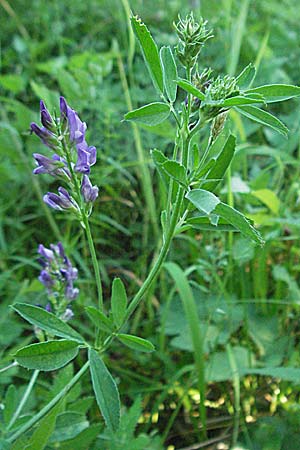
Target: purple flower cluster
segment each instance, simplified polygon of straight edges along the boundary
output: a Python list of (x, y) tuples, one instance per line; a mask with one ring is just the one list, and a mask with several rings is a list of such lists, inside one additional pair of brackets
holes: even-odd
[[(96, 148), (87, 144), (85, 136), (87, 127), (85, 123), (81, 121), (78, 115), (67, 103), (64, 97), (60, 97), (60, 117), (54, 120), (41, 99), (40, 104), (40, 112), (42, 128), (35, 123), (31, 123), (31, 131), (37, 135), (45, 145), (55, 152), (52, 158), (36, 153), (33, 155), (37, 165), (33, 172), (35, 174), (48, 174), (56, 178), (71, 184), (71, 190), (74, 186), (74, 178), (81, 174), (80, 188), (80, 192), (83, 202), (91, 205), (96, 199), (98, 195), (98, 187), (92, 185), (88, 176), (92, 167), (96, 162)], [(57, 210), (73, 209), (74, 212), (79, 211), (78, 202), (80, 202), (79, 198), (74, 199), (72, 194), (62, 187), (59, 187), (58, 194), (48, 193), (44, 196), (44, 201), (49, 206)]]
[(77, 269), (73, 267), (69, 259), (66, 257), (64, 249), (60, 241), (57, 245), (51, 244), (49, 249), (39, 244), (38, 253), (42, 256), (39, 260), (42, 267), (39, 277), (39, 281), (46, 287), (51, 304), (47, 304), (46, 310), (52, 310), (51, 305), (54, 307), (55, 312), (59, 312), (61, 317), (67, 320), (72, 317), (73, 314), (71, 308), (66, 306), (72, 301), (75, 300), (79, 292), (78, 288), (74, 288), (73, 282), (77, 279), (78, 275)]

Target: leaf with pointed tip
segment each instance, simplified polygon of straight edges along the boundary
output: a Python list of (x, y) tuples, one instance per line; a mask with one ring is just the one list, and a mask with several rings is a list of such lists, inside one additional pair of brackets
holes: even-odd
[(125, 288), (120, 278), (115, 278), (112, 285), (111, 306), (114, 323), (118, 329), (121, 326), (126, 315), (127, 303), (127, 296)]
[(201, 100), (205, 100), (205, 94), (198, 89), (194, 86), (188, 80), (182, 79), (179, 78), (177, 81), (178, 86), (195, 97), (200, 99)]
[(244, 93), (251, 94), (262, 94), (265, 99), (266, 103), (270, 103), (284, 101), (296, 97), (300, 96), (300, 87), (292, 85), (278, 84), (271, 84), (273, 85), (258, 86), (260, 87), (249, 89)]
[(256, 69), (252, 63), (249, 64), (249, 65), (245, 67), (241, 73), (237, 77), (236, 81), (240, 89), (245, 89), (251, 86), (256, 74)]
[(131, 22), (132, 26), (140, 45), (143, 55), (146, 64), (155, 87), (161, 92), (163, 92), (163, 74), (160, 60), (156, 43), (154, 41), (148, 29), (144, 23), (136, 16), (131, 18)]
[(11, 306), (11, 307), (26, 320), (30, 323), (53, 335), (61, 337), (81, 343), (85, 342), (84, 338), (66, 323), (57, 317), (53, 314), (39, 307), (23, 303), (17, 303)]
[(240, 106), (235, 108), (236, 110), (246, 117), (254, 121), (271, 128), (285, 136), (287, 135), (288, 129), (280, 120), (271, 114), (254, 106)]
[(205, 189), (209, 191), (213, 191), (217, 186), (224, 176), (226, 171), (229, 166), (234, 155), (235, 149), (236, 139), (234, 135), (229, 135), (222, 149), (213, 166), (209, 171), (206, 178), (204, 185)]
[(242, 234), (258, 244), (263, 245), (264, 241), (261, 236), (259, 232), (251, 225), (249, 220), (241, 213), (228, 205), (223, 203), (219, 203), (213, 212), (219, 215), (226, 220), (242, 233)]
[(107, 426), (110, 430), (116, 432), (119, 426), (120, 416), (120, 401), (117, 386), (110, 373), (103, 362), (101, 358), (95, 350), (89, 348), (90, 374), (91, 372), (92, 383), (97, 403)]
[(78, 355), (78, 345), (76, 342), (68, 340), (52, 340), (44, 342), (29, 345), (18, 350), (15, 356), (18, 363), (22, 366), (29, 369), (35, 369), (43, 371), (49, 371), (56, 370), (64, 366)]
[(185, 167), (176, 161), (174, 160), (168, 160), (161, 165), (161, 169), (167, 173), (170, 177), (181, 184), (185, 186), (187, 185), (187, 175)]
[(251, 98), (253, 97), (247, 96), (238, 95), (225, 99), (221, 104), (220, 102), (220, 106), (224, 107), (228, 107), (244, 105), (262, 103), (264, 103), (264, 98), (262, 97), (257, 98), (257, 97)]
[(178, 76), (177, 73), (177, 69), (176, 65), (171, 48), (165, 46), (160, 49), (160, 57), (163, 69), (163, 77), (165, 90), (170, 101), (173, 102), (176, 100), (177, 90), (177, 85), (176, 81)]
[(92, 322), (93, 322), (96, 327), (103, 331), (107, 333), (111, 333), (113, 330), (113, 325), (109, 317), (107, 317), (104, 313), (100, 311), (96, 308), (92, 306), (89, 306), (85, 308), (85, 309)]
[(143, 352), (151, 352), (155, 351), (155, 348), (153, 344), (149, 341), (144, 339), (137, 336), (125, 334), (118, 334), (117, 337), (123, 344), (134, 350), (140, 351)]
[(153, 103), (149, 104), (135, 110), (133, 110), (125, 114), (124, 119), (133, 121), (140, 122), (149, 126), (155, 126), (166, 120), (170, 114), (170, 107), (166, 103), (158, 102)]

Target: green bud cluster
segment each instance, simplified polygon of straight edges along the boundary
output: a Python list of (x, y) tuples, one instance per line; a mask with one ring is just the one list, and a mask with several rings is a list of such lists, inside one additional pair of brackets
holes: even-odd
[(179, 43), (176, 49), (177, 55), (179, 60), (184, 67), (193, 67), (197, 60), (199, 54), (206, 41), (213, 36), (211, 30), (206, 29), (207, 22), (201, 18), (198, 23), (194, 18), (193, 13), (190, 13), (185, 19), (181, 19), (179, 15), (179, 21), (174, 24), (175, 29), (179, 39)]
[(232, 96), (233, 93), (237, 94), (239, 90), (236, 79), (237, 78), (226, 75), (223, 77), (219, 76), (214, 80), (211, 83), (209, 87), (209, 93), (211, 100), (216, 101), (228, 98), (228, 97)]

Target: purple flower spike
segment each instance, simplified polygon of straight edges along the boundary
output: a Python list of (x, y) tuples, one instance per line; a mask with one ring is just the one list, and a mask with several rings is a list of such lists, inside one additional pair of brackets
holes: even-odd
[(55, 128), (55, 124), (50, 114), (43, 101), (41, 99), (40, 103), (40, 107), (41, 121), (44, 127), (48, 130), (54, 132), (56, 127)]
[(44, 127), (39, 127), (36, 123), (32, 122), (30, 126), (32, 132), (34, 133), (40, 138), (44, 145), (45, 145), (52, 149), (56, 149), (57, 145), (57, 140), (54, 134), (49, 131)]
[(83, 197), (84, 201), (84, 202), (88, 203), (90, 202), (94, 202), (98, 196), (99, 190), (100, 189), (96, 186), (92, 186), (88, 176), (86, 175), (84, 175), (81, 187), (81, 193)]
[(77, 210), (77, 206), (76, 204), (70, 195), (67, 191), (67, 190), (62, 187), (58, 188), (59, 195), (49, 192), (43, 197), (43, 199), (46, 204), (54, 209), (59, 210), (63, 210), (71, 208), (76, 208)]
[[(42, 266), (42, 270), (39, 277), (40, 282), (46, 287), (51, 301), (56, 300), (52, 305), (55, 311), (60, 311), (60, 317), (66, 317), (62, 320), (69, 320), (73, 315), (71, 308), (67, 307), (67, 304), (74, 300), (78, 296), (79, 292), (78, 288), (74, 288), (73, 284), (78, 276), (78, 272), (76, 268), (72, 266), (70, 260), (66, 257), (64, 249), (60, 241), (57, 245), (51, 244), (49, 250), (42, 245), (39, 245), (38, 252), (42, 257), (40, 262)], [(51, 311), (51, 305), (47, 303), (46, 310)], [(62, 309), (64, 311), (61, 316)]]

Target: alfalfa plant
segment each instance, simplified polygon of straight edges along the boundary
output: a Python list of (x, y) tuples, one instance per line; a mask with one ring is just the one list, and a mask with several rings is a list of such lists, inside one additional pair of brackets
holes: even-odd
[[(300, 95), (300, 88), (288, 85), (268, 85), (252, 88), (256, 70), (251, 63), (237, 77), (215, 75), (212, 69), (204, 67), (199, 57), (204, 46), (213, 37), (205, 20), (196, 21), (192, 14), (174, 24), (178, 42), (174, 50), (169, 46), (158, 48), (145, 24), (136, 17), (131, 17), (131, 22), (159, 100), (129, 112), (125, 116), (125, 120), (155, 126), (169, 120), (176, 128), (176, 136), (171, 159), (157, 148), (151, 151), (152, 160), (161, 177), (167, 191), (165, 207), (161, 213), (161, 247), (158, 257), (135, 296), (129, 302), (122, 279), (114, 278), (112, 285), (111, 299), (104, 301), (98, 259), (89, 223), (89, 218), (99, 193), (90, 180), (91, 168), (96, 162), (96, 149), (86, 143), (86, 125), (61, 96), (59, 116), (51, 115), (42, 100), (40, 106), (42, 128), (33, 122), (31, 129), (43, 142), (52, 156), (33, 154), (36, 162), (35, 174), (50, 174), (61, 183), (57, 193), (48, 192), (43, 198), (48, 206), (66, 214), (71, 214), (86, 234), (94, 270), (98, 301), (92, 306), (86, 307), (86, 318), (97, 330), (92, 343), (67, 323), (72, 317), (72, 304), (78, 293), (78, 288), (73, 286), (78, 274), (66, 255), (62, 244), (39, 247), (42, 269), (39, 279), (45, 286), (49, 300), (43, 307), (20, 303), (14, 304), (12, 308), (33, 326), (39, 342), (20, 348), (14, 356), (16, 364), (35, 371), (18, 407), (6, 425), (3, 444), (9, 446), (36, 425), (53, 430), (61, 401), (86, 371), (90, 370), (91, 382), (100, 411), (109, 430), (117, 432), (120, 419), (120, 401), (117, 384), (103, 361), (115, 339), (136, 351), (154, 352), (154, 345), (142, 337), (126, 334), (123, 330), (162, 268), (174, 237), (190, 228), (209, 230), (238, 231), (259, 245), (264, 245), (260, 234), (243, 214), (222, 201), (214, 193), (234, 157), (236, 137), (228, 131), (225, 137), (221, 134), (231, 109), (262, 125), (271, 127), (283, 135), (287, 135), (287, 128), (281, 121), (263, 109), (266, 104), (285, 100)], [(74, 376), (49, 403), (30, 419), (16, 428), (14, 426), (40, 372), (60, 369), (76, 358), (79, 351), (86, 356), (86, 361)], [(178, 266), (169, 267), (186, 296), (185, 309), (191, 330), (200, 397), (200, 418), (204, 438), (206, 434), (205, 385), (203, 347), (203, 340), (197, 321), (196, 307), (183, 278), (180, 284), (181, 273)], [(205, 148), (199, 148), (199, 134), (204, 128), (210, 131)], [(36, 438), (36, 432), (26, 439), (29, 447)]]

